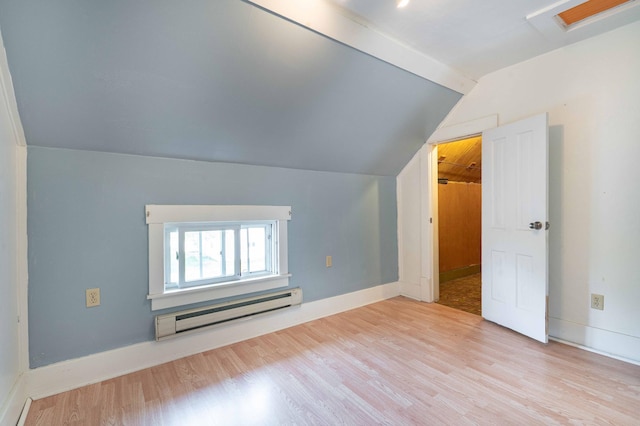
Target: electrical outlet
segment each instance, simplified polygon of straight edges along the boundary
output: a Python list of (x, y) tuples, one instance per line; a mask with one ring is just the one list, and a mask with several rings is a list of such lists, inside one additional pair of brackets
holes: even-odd
[(332, 267), (332, 256), (326, 256), (326, 266), (327, 268)]
[(591, 294), (591, 307), (592, 309), (603, 310), (604, 308), (604, 295), (595, 294)]
[(100, 304), (100, 289), (98, 288), (93, 288), (91, 289), (87, 289), (86, 292), (86, 307), (92, 307), (99, 306)]

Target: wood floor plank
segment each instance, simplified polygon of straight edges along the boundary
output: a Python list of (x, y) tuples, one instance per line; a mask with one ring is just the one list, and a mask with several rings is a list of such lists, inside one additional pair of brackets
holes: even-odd
[(273, 425), (287, 424), (310, 425), (518, 424), (601, 424), (640, 425), (640, 367), (554, 342), (545, 345), (483, 320), (479, 317), (436, 304), (426, 304), (399, 297), (172, 362), (32, 402), (26, 425), (210, 425)]

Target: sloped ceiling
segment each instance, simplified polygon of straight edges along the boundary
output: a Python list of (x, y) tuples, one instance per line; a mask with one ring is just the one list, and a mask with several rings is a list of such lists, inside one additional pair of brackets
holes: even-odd
[(469, 78), (476, 80), (489, 73), (581, 40), (601, 34), (640, 19), (640, 1), (634, 0), (571, 28), (563, 28), (554, 16), (587, 0), (411, 0), (405, 8), (397, 9), (395, 0), (325, 0), (345, 10), (356, 20), (448, 66)]
[(168, 0), (114, 1), (27, 0), (19, 1), (1, 0), (0, 5), (0, 25), (17, 98), (18, 106), (28, 145), (124, 153), (328, 171), (396, 176), (462, 95), (341, 44), (240, 0), (201, 0), (178, 2)]

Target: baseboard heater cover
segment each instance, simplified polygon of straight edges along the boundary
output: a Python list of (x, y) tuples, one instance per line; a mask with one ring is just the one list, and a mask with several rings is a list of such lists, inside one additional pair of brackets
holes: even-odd
[(302, 304), (302, 290), (298, 288), (290, 289), (248, 298), (232, 300), (218, 304), (156, 316), (155, 318), (156, 340), (160, 340), (193, 331), (228, 323), (234, 321), (283, 309)]

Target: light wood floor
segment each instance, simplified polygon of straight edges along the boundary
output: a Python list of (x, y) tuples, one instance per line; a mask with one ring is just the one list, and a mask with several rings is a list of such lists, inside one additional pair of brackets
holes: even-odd
[(425, 304), (399, 297), (96, 384), (33, 402), (27, 420), (27, 425), (100, 424), (149, 425), (268, 425), (275, 424), (360, 425), (515, 424), (599, 424), (640, 425), (640, 367), (553, 342), (545, 346), (469, 314), (437, 304)]

